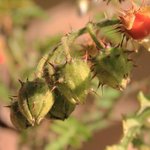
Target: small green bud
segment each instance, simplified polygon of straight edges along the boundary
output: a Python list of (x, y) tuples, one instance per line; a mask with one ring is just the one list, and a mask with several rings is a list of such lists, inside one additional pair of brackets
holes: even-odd
[(62, 95), (64, 95), (70, 102), (74, 104), (83, 103), (86, 98), (90, 84), (90, 69), (87, 63), (79, 59), (72, 59), (72, 61), (67, 63), (61, 68), (60, 68), (59, 72), (59, 76), (58, 80), (59, 82), (57, 86), (58, 89)]
[(32, 125), (39, 124), (40, 122), (45, 116), (51, 108), (54, 102), (53, 95), (51, 91), (49, 89), (47, 85), (43, 80), (38, 78), (32, 81), (28, 81), (24, 83), (22, 83), (22, 86), (19, 91), (19, 102), (18, 100), (20, 110), (27, 119)]
[(74, 111), (75, 107), (75, 105), (68, 101), (64, 96), (60, 94), (60, 93), (56, 88), (54, 96), (55, 97), (55, 101), (54, 104), (48, 114), (48, 117), (52, 119), (58, 119), (63, 120), (68, 118), (70, 114)]
[(18, 102), (16, 101), (12, 103), (10, 110), (10, 118), (13, 124), (16, 128), (16, 129), (21, 130), (28, 128), (30, 125), (26, 118), (24, 117), (20, 111), (18, 106)]

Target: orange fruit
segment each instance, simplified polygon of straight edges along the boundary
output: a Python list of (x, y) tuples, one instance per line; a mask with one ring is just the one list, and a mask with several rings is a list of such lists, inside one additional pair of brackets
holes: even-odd
[(140, 9), (135, 9), (134, 7), (123, 15), (121, 17), (120, 15), (121, 24), (121, 28), (124, 33), (129, 36), (136, 40), (140, 40), (146, 38), (148, 35), (149, 37), (150, 31), (150, 6), (144, 6), (142, 7), (138, 8)]

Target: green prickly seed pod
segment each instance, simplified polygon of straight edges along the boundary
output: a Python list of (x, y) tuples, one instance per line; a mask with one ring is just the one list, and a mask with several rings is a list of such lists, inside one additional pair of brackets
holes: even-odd
[(74, 104), (83, 103), (87, 95), (90, 84), (90, 69), (87, 63), (79, 59), (72, 59), (71, 62), (67, 62), (62, 68), (60, 68), (59, 72), (59, 76), (58, 80), (59, 82), (57, 86), (58, 89), (62, 95), (64, 95), (70, 102)]
[(24, 83), (22, 83), (22, 86), (19, 91), (19, 102), (18, 100), (20, 110), (30, 123), (32, 126), (36, 124), (39, 124), (40, 122), (45, 116), (51, 108), (54, 102), (53, 95), (51, 91), (49, 89), (47, 85), (43, 80), (38, 78), (32, 81), (28, 81)]
[(18, 106), (18, 102), (16, 101), (15, 103), (14, 101), (10, 108), (10, 118), (13, 124), (18, 130), (22, 130), (28, 128), (30, 125), (26, 118), (24, 117), (20, 111)]
[(105, 84), (112, 87), (116, 89), (123, 90), (126, 86), (130, 79), (129, 80), (129, 75), (131, 71), (133, 63), (132, 63), (129, 58), (128, 60), (128, 56), (127, 52), (120, 48), (109, 48), (111, 49), (106, 49), (105, 51), (101, 53), (92, 60), (93, 64), (92, 69), (93, 70), (95, 75), (98, 77), (99, 81), (99, 85), (103, 85)]
[(75, 105), (70, 102), (62, 95), (61, 94), (56, 88), (54, 96), (55, 97), (55, 101), (54, 104), (48, 114), (48, 117), (52, 119), (58, 119), (63, 120), (68, 118), (70, 114), (74, 111), (75, 107)]

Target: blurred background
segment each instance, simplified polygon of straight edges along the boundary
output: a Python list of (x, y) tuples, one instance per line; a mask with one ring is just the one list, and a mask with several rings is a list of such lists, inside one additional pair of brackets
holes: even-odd
[[(118, 11), (126, 8), (130, 6), (130, 2), (127, 0), (121, 4), (116, 0), (112, 0), (108, 6), (107, 1), (97, 0), (43, 0), (0, 0), (0, 150), (82, 150), (103, 150), (108, 145), (116, 144), (120, 139), (122, 135), (122, 124), (121, 120), (123, 115), (132, 115), (139, 107), (137, 100), (137, 93), (141, 90), (148, 93), (150, 85), (150, 71), (149, 67), (150, 59), (150, 53), (141, 47), (139, 53), (134, 54), (133, 58), (137, 66), (133, 71), (131, 77), (131, 82), (123, 93), (111, 88), (106, 87), (105, 86), (102, 93), (102, 89), (96, 89), (97, 95), (90, 95), (87, 100), (86, 104), (78, 106), (69, 119), (62, 121), (54, 121), (44, 120), (40, 126), (21, 132), (15, 129), (10, 120), (10, 111), (8, 107), (11, 101), (9, 97), (16, 96), (20, 86), (18, 80), (18, 79), (25, 80), (34, 70), (38, 62), (42, 56), (57, 44), (62, 36), (72, 31), (77, 30), (85, 26), (90, 21), (99, 21), (105, 19), (110, 19), (117, 16)], [(89, 41), (88, 36), (81, 40), (85, 43)], [(93, 82), (93, 87), (96, 87), (96, 78)]]

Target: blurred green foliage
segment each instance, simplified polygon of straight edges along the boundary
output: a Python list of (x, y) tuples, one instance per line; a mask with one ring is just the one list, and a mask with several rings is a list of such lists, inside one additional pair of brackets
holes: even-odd
[[(140, 104), (140, 107), (138, 111), (133, 115), (129, 117), (124, 118), (122, 122), (123, 124), (123, 135), (122, 139), (121, 139), (119, 144), (112, 146), (108, 147), (107, 150), (127, 150), (129, 145), (130, 144), (132, 143), (134, 147), (139, 149), (140, 150), (144, 150), (149, 147), (150, 147), (150, 142), (145, 139), (144, 136), (147, 136), (148, 139), (150, 139), (150, 135), (149, 137), (150, 132), (149, 128), (150, 126), (150, 122), (148, 121), (150, 116), (150, 100), (146, 97), (144, 95), (141, 91), (138, 95), (138, 99)], [(144, 149), (142, 148), (145, 147)]]
[(1, 34), (0, 32), (1, 39), (0, 44), (4, 47), (1, 47), (0, 53), (3, 52), (5, 56), (5, 61), (3, 65), (2, 66), (2, 76), (4, 71), (6, 79), (3, 79), (3, 75), (2, 77), (3, 83), (0, 83), (1, 90), (0, 91), (2, 96), (1, 96), (4, 101), (8, 101), (8, 97), (15, 94), (13, 94), (18, 86), (19, 85), (17, 79), (27, 77), (33, 70), (38, 59), (39, 53), (35, 53), (35, 57), (33, 60), (33, 55), (29, 55), (34, 51), (29, 51), (28, 49), (29, 47), (27, 42), (25, 38), (26, 34), (26, 30), (28, 25), (31, 20), (32, 19), (44, 17), (46, 16), (45, 12), (31, 0), (0, 0), (0, 28)]
[(82, 142), (88, 140), (91, 135), (91, 131), (89, 129), (88, 124), (87, 126), (83, 123), (82, 122), (77, 120), (76, 118), (70, 117), (70, 118), (63, 122), (61, 121), (56, 121), (52, 124), (51, 128), (57, 135), (58, 133), (58, 137), (57, 139), (53, 139), (53, 141), (51, 141), (51, 143), (46, 146), (45, 150), (61, 150), (70, 146), (74, 148), (78, 148), (82, 146)]

